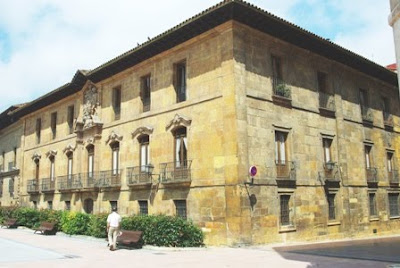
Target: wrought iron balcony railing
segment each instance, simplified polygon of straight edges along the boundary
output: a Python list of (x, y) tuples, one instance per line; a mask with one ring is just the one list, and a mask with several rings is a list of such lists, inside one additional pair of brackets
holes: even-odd
[(102, 188), (119, 187), (121, 186), (121, 169), (114, 169), (116, 170), (101, 171), (100, 170), (99, 175), (95, 183), (95, 186), (98, 187)]
[(71, 175), (61, 176), (57, 177), (58, 186), (58, 190), (61, 191), (68, 191), (79, 190), (82, 188), (82, 184), (80, 174), (69, 174)]
[(366, 172), (367, 182), (370, 183), (376, 183), (378, 182), (377, 177), (377, 169), (372, 167), (368, 168), (367, 167)]
[(335, 100), (334, 95), (328, 94), (324, 92), (319, 92), (319, 104), (320, 108), (326, 109), (331, 111), (335, 111), (336, 110), (335, 105)]
[(93, 189), (97, 187), (98, 187), (98, 181), (100, 177), (100, 172), (88, 172), (86, 173), (81, 173), (80, 176), (83, 190), (84, 189)]
[(143, 166), (131, 167), (127, 168), (127, 171), (128, 185), (131, 186), (146, 184), (152, 184), (152, 171), (154, 167), (150, 166), (146, 165), (148, 166)]
[(340, 180), (339, 172), (337, 164), (334, 162), (326, 162), (328, 163), (324, 163), (323, 168), (325, 169), (321, 172), (319, 172), (319, 176), (325, 181), (335, 182), (339, 182)]
[(392, 170), (388, 172), (389, 182), (392, 184), (399, 184), (400, 180), (399, 179), (399, 175), (398, 170)]
[(363, 121), (373, 122), (373, 114), (372, 109), (366, 106), (361, 106), (361, 110), (362, 118)]
[(27, 192), (30, 193), (38, 193), (39, 191), (39, 183), (38, 179), (32, 179), (27, 181)]
[(51, 192), (55, 191), (55, 179), (47, 178), (43, 178), (42, 180), (41, 178), (40, 190), (43, 192)]
[(192, 160), (188, 160), (181, 163), (182, 162), (176, 162), (164, 163), (160, 164), (160, 178), (162, 183), (180, 183), (191, 182), (191, 166)]
[(277, 180), (290, 180), (295, 181), (296, 179), (296, 167), (295, 162), (291, 161), (279, 160), (281, 161), (275, 161), (276, 169), (276, 176)]
[(273, 85), (273, 92), (274, 96), (282, 97), (284, 98), (291, 99), (291, 90), (289, 86), (282, 80), (276, 77), (273, 77), (272, 81)]

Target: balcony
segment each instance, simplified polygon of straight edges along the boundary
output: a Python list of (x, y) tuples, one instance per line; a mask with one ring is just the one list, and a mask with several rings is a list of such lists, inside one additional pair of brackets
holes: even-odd
[(372, 125), (373, 123), (373, 114), (372, 109), (366, 106), (361, 106), (361, 111), (363, 123), (367, 125)]
[(392, 185), (396, 185), (398, 186), (400, 181), (399, 179), (399, 175), (398, 170), (390, 170), (392, 171), (388, 171), (389, 183)]
[(152, 172), (154, 167), (151, 165), (146, 165), (148, 166), (143, 166), (131, 167), (127, 168), (127, 172), (128, 186), (132, 188), (147, 188), (151, 186), (152, 184)]
[(378, 183), (377, 174), (377, 169), (375, 168), (369, 167), (371, 168), (367, 168), (366, 171), (367, 183), (370, 184), (376, 184)]
[(101, 188), (120, 188), (121, 186), (121, 169), (117, 169), (113, 170), (105, 171), (100, 171), (97, 179), (95, 183), (95, 186)]
[(393, 117), (393, 115), (387, 112), (383, 112), (383, 114), (384, 124), (385, 128), (391, 128), (391, 130), (394, 126)]
[(43, 178), (45, 179), (41, 179), (40, 191), (44, 193), (51, 193), (55, 191), (55, 180), (53, 179), (47, 178)]
[(191, 183), (191, 165), (192, 161), (191, 160), (187, 160), (182, 163), (178, 162), (176, 162), (164, 163), (160, 164), (160, 179), (162, 184), (167, 187), (170, 186), (170, 187), (179, 186), (189, 186)]
[(336, 109), (335, 104), (335, 100), (334, 95), (328, 94), (324, 92), (319, 92), (319, 109), (321, 114), (325, 116), (334, 117), (335, 117), (335, 113)]
[(339, 186), (340, 179), (338, 166), (337, 165), (335, 162), (328, 162), (323, 164), (323, 171), (319, 172), (319, 177), (325, 184), (326, 185), (331, 186), (335, 186), (333, 185)]
[(72, 174), (70, 175), (57, 177), (58, 185), (58, 190), (61, 192), (67, 192), (80, 190), (82, 188), (81, 177), (80, 179), (80, 174)]
[(278, 104), (287, 107), (291, 107), (291, 90), (289, 86), (282, 80), (279, 78), (275, 77), (274, 76), (272, 80), (273, 88), (273, 101)]
[(81, 191), (92, 191), (98, 188), (98, 183), (100, 176), (100, 172), (87, 172), (89, 173), (84, 173), (80, 174), (81, 183), (82, 187), (81, 186)]
[(38, 194), (39, 192), (39, 184), (38, 179), (32, 179), (27, 181), (27, 193), (32, 194)]

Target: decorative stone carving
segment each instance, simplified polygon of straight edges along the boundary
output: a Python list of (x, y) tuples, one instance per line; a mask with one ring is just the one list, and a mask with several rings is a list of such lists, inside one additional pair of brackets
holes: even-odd
[(147, 126), (145, 127), (140, 127), (136, 129), (136, 130), (131, 133), (132, 134), (132, 138), (134, 138), (138, 136), (145, 135), (149, 135), (153, 133), (153, 128), (151, 127), (147, 127)]
[(47, 158), (54, 157), (56, 154), (57, 156), (57, 151), (55, 150), (48, 150), (50, 151), (46, 152), (46, 156)]
[(40, 160), (41, 159), (41, 155), (39, 153), (35, 152), (32, 156), (32, 160), (35, 161)]
[(100, 105), (99, 102), (98, 90), (94, 84), (90, 83), (85, 92), (84, 93), (83, 115), (83, 119), (82, 117), (83, 123), (83, 129), (91, 128), (92, 127), (102, 123), (99, 118), (97, 112), (97, 107)]
[(76, 147), (76, 143), (74, 146), (71, 144), (70, 144), (64, 148), (63, 151), (64, 154), (67, 153), (75, 151)]
[(106, 139), (106, 144), (111, 143), (117, 141), (121, 141), (123, 138), (123, 136), (119, 135), (113, 131), (112, 131), (107, 140)]
[(86, 148), (88, 145), (94, 145), (95, 139), (94, 137), (91, 137), (87, 139), (85, 143)]
[(172, 119), (166, 127), (166, 130), (170, 129), (172, 126), (172, 129), (176, 129), (174, 128), (181, 126), (187, 127), (191, 125), (191, 122), (192, 120), (186, 117), (182, 116), (178, 114), (176, 114), (174, 118), (175, 119)]

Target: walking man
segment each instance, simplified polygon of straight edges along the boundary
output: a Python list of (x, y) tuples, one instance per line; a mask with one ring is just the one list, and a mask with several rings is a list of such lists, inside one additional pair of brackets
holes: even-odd
[(110, 248), (111, 251), (114, 251), (116, 248), (116, 242), (118, 233), (119, 233), (121, 221), (121, 216), (117, 213), (117, 209), (116, 207), (112, 207), (112, 213), (109, 214), (107, 218), (107, 225), (108, 241)]

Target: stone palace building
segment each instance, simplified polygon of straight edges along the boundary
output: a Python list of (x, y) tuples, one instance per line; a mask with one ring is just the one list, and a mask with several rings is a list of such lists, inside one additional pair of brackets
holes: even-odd
[[(400, 233), (399, 179), (400, 123), (399, 91), (396, 74), (352, 52), (241, 0), (225, 0), (173, 28), (92, 70), (78, 70), (70, 82), (29, 103), (13, 106), (0, 114), (0, 166), (1, 206), (21, 205), (39, 209), (47, 208), (95, 213), (109, 213), (111, 206), (117, 206), (122, 215), (145, 214), (177, 215), (191, 220), (202, 228), (208, 245), (241, 245), (291, 241), (308, 241), (373, 236)], [(252, 166), (257, 167), (257, 174), (251, 177), (248, 170)]]

